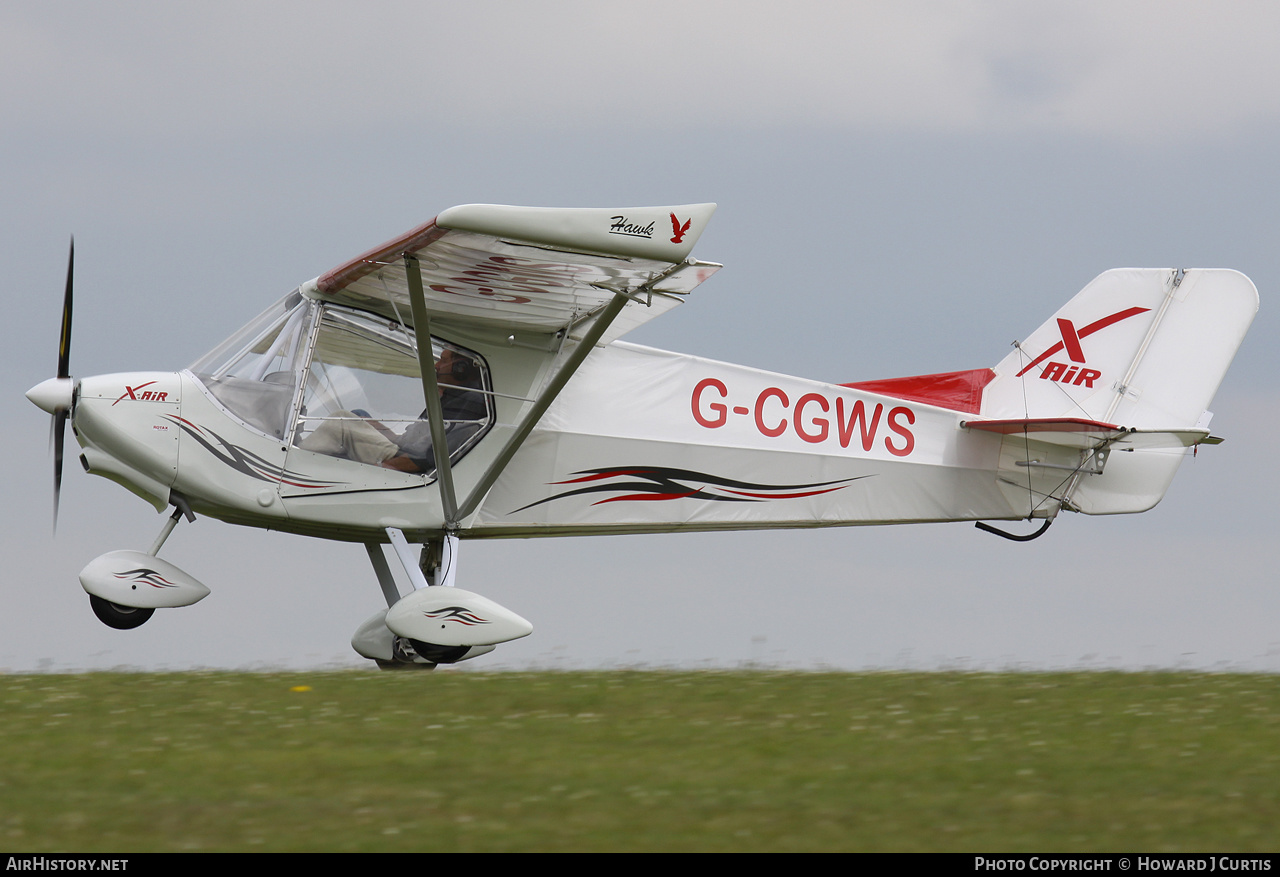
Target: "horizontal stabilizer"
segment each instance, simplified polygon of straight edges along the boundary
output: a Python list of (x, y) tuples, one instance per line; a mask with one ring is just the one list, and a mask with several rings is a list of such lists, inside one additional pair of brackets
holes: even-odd
[(1060, 506), (1088, 514), (1132, 513), (1149, 509), (1162, 498), (1187, 448), (1221, 441), (1202, 428), (1131, 428), (1082, 418), (1024, 418), (961, 422), (963, 428), (1002, 435), (997, 480), (1011, 502), (1026, 502), (1030, 516), (1052, 517)]
[(1111, 445), (1127, 449), (1162, 449), (1190, 447), (1202, 443), (1218, 444), (1222, 440), (1216, 437), (1211, 437), (1207, 429), (1193, 428), (1159, 429), (1133, 429), (1090, 420), (1073, 418), (1024, 418), (1014, 419), (961, 422), (962, 427), (1005, 435), (1025, 434), (1030, 441), (1081, 449), (1097, 448)]

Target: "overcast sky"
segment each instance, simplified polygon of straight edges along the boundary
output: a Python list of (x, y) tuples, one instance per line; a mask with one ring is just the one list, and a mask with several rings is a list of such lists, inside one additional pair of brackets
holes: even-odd
[(149, 547), (165, 518), (117, 486), (67, 465), (58, 535), (52, 538), (48, 418), (21, 395), (53, 372), (68, 235), (78, 241), (73, 374), (184, 367), (291, 288), (460, 202), (609, 207), (715, 201), (721, 206), (694, 255), (727, 265), (685, 304), (628, 340), (821, 379), (851, 381), (992, 365), (1101, 270), (1125, 265), (1239, 268), (1259, 286), (1262, 310), (1213, 407), (1223, 443), (1186, 462), (1164, 503), (1145, 515), (1101, 519), (1065, 514), (1041, 541), (1018, 546), (961, 524), (737, 534), (525, 540), (464, 545), (458, 584), (496, 599), (533, 621), (535, 634), (475, 663), (488, 667), (766, 664), (805, 667), (1182, 667), (1280, 670), (1275, 434), (1280, 426), (1276, 352), (1280, 169), (1280, 7), (1267, 3), (790, 2), (504, 3), (9, 3), (0, 8), (0, 264), (5, 282), (3, 468), (6, 611), (0, 617), (0, 669), (360, 666), (347, 640), (382, 598), (361, 547), (243, 529), (206, 519), (181, 524), (162, 554), (211, 586), (213, 595), (193, 608), (163, 611), (135, 632), (110, 631), (93, 617), (75, 574), (102, 551)]

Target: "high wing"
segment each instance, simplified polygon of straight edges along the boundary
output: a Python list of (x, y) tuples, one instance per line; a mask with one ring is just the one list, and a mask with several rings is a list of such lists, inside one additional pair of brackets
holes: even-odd
[(717, 206), (711, 203), (676, 206), (615, 209), (579, 208), (540, 208), (474, 204), (450, 208), (431, 221), (336, 268), (303, 286), (305, 295), (376, 312), (410, 326), (414, 323), (405, 256), (415, 257), (419, 262), (427, 316), (434, 322), (480, 326), (538, 335), (575, 334), (575, 329), (608, 305), (618, 292), (631, 298), (597, 343), (607, 343), (678, 304), (684, 296), (723, 266), (689, 259), (690, 252)]

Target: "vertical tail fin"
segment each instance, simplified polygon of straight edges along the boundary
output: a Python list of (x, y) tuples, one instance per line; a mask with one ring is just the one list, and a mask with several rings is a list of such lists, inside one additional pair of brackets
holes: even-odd
[(983, 417), (1078, 417), (1137, 427), (1195, 426), (1209, 404), (1259, 307), (1256, 288), (1245, 275), (1229, 270), (1114, 269), (1101, 274), (996, 366), (997, 378), (986, 389), (982, 411)]
[[(981, 415), (984, 420), (1083, 421), (1141, 430), (1172, 431), (1208, 426), (1210, 403), (1259, 307), (1256, 288), (1245, 275), (1229, 270), (1114, 269), (1099, 276), (1016, 348), (995, 368), (996, 377), (984, 390)], [(1002, 480), (1036, 516), (1052, 515), (1062, 506), (1093, 514), (1136, 512), (1152, 507), (1162, 498), (1186, 450), (1176, 441), (1164, 447), (1112, 438), (1092, 445), (1045, 429), (1006, 435), (1001, 457)], [(1134, 453), (1110, 454), (1117, 449)]]

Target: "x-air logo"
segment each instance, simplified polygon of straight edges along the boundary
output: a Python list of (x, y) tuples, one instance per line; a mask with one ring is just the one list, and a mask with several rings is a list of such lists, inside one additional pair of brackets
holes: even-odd
[(1064, 384), (1092, 388), (1102, 374), (1100, 370), (1084, 367), (1087, 362), (1081, 341), (1104, 328), (1150, 310), (1149, 308), (1131, 307), (1095, 321), (1079, 329), (1069, 319), (1057, 318), (1061, 341), (1048, 348), (1017, 373), (1020, 378), (1038, 365), (1064, 351), (1073, 365), (1051, 360), (1040, 374), (1040, 378)]
[(168, 392), (162, 391), (152, 391), (143, 389), (157, 383), (156, 381), (152, 381), (135, 387), (125, 386), (125, 392), (112, 403), (112, 407), (126, 399), (137, 401), (167, 401)]

